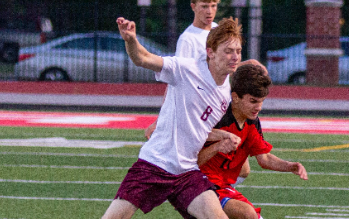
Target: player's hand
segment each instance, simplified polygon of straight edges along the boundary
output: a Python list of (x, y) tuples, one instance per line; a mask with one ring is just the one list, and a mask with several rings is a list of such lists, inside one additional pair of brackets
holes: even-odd
[(235, 151), (241, 142), (241, 138), (229, 132), (226, 132), (223, 137), (223, 140), (219, 141), (216, 146), (216, 150), (219, 152), (226, 153), (230, 153), (231, 151)]
[(228, 139), (230, 140), (231, 148), (232, 151), (235, 151), (240, 144), (241, 142), (241, 138), (236, 135), (229, 132), (226, 132), (223, 137), (224, 139)]
[(136, 26), (134, 22), (132, 21), (127, 20), (122, 17), (118, 17), (120, 18), (117, 18), (116, 22), (118, 25), (118, 29), (119, 27), (120, 34), (124, 40), (128, 42), (129, 41), (136, 38)]
[(304, 167), (301, 163), (295, 162), (292, 165), (291, 172), (295, 174), (300, 176), (300, 178), (304, 180), (308, 180), (307, 173), (306, 169)]
[(145, 129), (145, 136), (148, 140), (150, 138), (156, 127), (157, 123), (157, 121), (156, 121), (153, 123)]
[(227, 154), (236, 149), (235, 148), (231, 143), (231, 140), (229, 139), (225, 139), (220, 141), (215, 144), (216, 150), (218, 152), (224, 153)]

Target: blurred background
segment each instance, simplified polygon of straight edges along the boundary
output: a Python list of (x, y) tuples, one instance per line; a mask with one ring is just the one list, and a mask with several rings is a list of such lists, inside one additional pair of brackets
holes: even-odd
[[(55, 1), (43, 0), (8, 0), (0, 2), (0, 80), (39, 81), (68, 81), (122, 83), (155, 83), (152, 72), (134, 66), (125, 53), (124, 43), (120, 37), (115, 22), (116, 18), (121, 16), (136, 21), (140, 41), (149, 51), (162, 56), (174, 54), (177, 38), (191, 23), (194, 15), (191, 9), (189, 0), (119, 0), (115, 1), (101, 0), (59, 0)], [(215, 21), (231, 16), (239, 18), (242, 24), (245, 43), (243, 50), (243, 59), (256, 58), (267, 66), (274, 84), (313, 84), (323, 86), (349, 85), (349, 0), (221, 0)], [(309, 9), (320, 8), (321, 19), (314, 26), (310, 17), (315, 15)], [(321, 56), (320, 65), (309, 62), (309, 56), (314, 57), (314, 50), (316, 57)], [(315, 74), (308, 71), (313, 70), (312, 65), (318, 66)], [(312, 43), (312, 39), (320, 39), (320, 44)], [(334, 42), (334, 44), (325, 45), (322, 40)], [(307, 54), (306, 50), (316, 48)], [(319, 27), (325, 29), (318, 33)], [(323, 7), (327, 8), (324, 15)], [(335, 32), (330, 31), (335, 26)], [(336, 8), (336, 13), (331, 9)]]

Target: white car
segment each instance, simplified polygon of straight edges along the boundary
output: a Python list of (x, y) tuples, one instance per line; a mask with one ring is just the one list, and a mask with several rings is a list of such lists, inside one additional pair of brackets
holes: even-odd
[[(124, 41), (119, 34), (106, 32), (100, 33), (73, 34), (59, 38), (38, 46), (22, 48), (19, 52), (19, 61), (15, 66), (15, 74), (18, 79), (24, 80), (61, 81), (87, 81), (110, 82), (155, 82), (154, 72), (134, 65), (126, 53)], [(138, 40), (148, 51), (161, 56), (174, 55), (167, 52), (164, 47), (149, 40), (141, 36), (137, 36)]]
[[(303, 42), (290, 47), (279, 50), (267, 52), (267, 67), (268, 71), (273, 83), (278, 84), (284, 83), (297, 84), (305, 84), (306, 80), (306, 57), (304, 53), (307, 43)], [(349, 84), (349, 37), (340, 37), (341, 46), (344, 52), (343, 56), (339, 57), (339, 84)]]

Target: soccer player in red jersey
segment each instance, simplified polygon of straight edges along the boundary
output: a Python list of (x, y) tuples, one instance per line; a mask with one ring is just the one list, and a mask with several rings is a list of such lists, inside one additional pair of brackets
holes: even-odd
[(301, 179), (307, 180), (307, 172), (301, 163), (285, 161), (270, 153), (272, 145), (264, 140), (260, 122), (258, 114), (261, 110), (263, 102), (268, 94), (271, 81), (269, 77), (261, 67), (256, 65), (248, 64), (239, 67), (232, 77), (231, 88), (231, 93), (232, 101), (225, 115), (215, 127), (215, 128), (228, 131), (236, 135), (242, 139), (236, 151), (232, 151), (228, 143), (223, 141), (215, 142), (207, 142), (199, 153), (198, 164), (201, 170), (218, 188), (217, 192), (223, 209), (229, 218), (247, 218), (252, 219), (262, 218), (260, 215), (260, 208), (256, 208), (239, 192), (232, 186), (235, 182), (245, 161), (248, 156), (255, 156), (259, 165), (263, 168), (277, 171), (290, 172), (300, 176)]

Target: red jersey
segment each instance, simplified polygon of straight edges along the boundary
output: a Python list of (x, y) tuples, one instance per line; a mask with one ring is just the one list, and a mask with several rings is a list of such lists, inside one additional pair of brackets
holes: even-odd
[[(236, 120), (232, 113), (232, 109), (230, 104), (227, 112), (215, 127), (217, 129), (225, 130), (234, 134), (241, 138), (241, 142), (236, 151), (231, 152), (228, 154), (218, 153), (204, 164), (200, 166), (201, 171), (208, 177), (210, 181), (222, 188), (225, 188), (235, 183), (243, 165), (248, 156), (253, 156), (268, 153), (272, 150), (272, 145), (264, 140), (260, 122), (258, 117), (254, 120), (246, 120), (242, 129), (240, 129)], [(213, 142), (206, 142), (204, 147), (209, 147)]]

